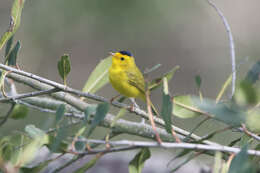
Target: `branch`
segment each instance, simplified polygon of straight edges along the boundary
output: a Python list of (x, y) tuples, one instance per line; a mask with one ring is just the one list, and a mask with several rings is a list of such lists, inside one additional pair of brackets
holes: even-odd
[(118, 147), (107, 149), (108, 148), (104, 149), (98, 149), (92, 150), (85, 152), (80, 153), (78, 154), (91, 155), (101, 153), (105, 153), (103, 154), (114, 152), (128, 151), (131, 150), (142, 148), (142, 146), (126, 146), (124, 147)]
[(54, 88), (50, 89), (41, 91), (37, 91), (28, 93), (20, 94), (12, 96), (9, 96), (4, 98), (0, 98), (0, 102), (6, 102), (12, 100), (20, 99), (28, 97), (33, 97), (43, 95), (54, 93), (60, 91), (60, 89)]
[[(124, 145), (134, 147), (148, 147), (159, 148), (176, 149), (174, 148), (183, 149), (203, 150), (208, 151), (217, 151), (233, 153), (237, 154), (238, 153), (241, 151), (239, 148), (234, 147), (222, 146), (223, 145), (216, 146), (200, 144), (184, 143), (172, 143), (164, 142), (160, 144), (156, 143), (158, 142), (137, 141), (122, 140), (118, 141), (109, 141), (90, 139), (79, 139), (79, 141), (84, 141), (90, 143), (95, 143), (104, 144), (108, 143), (113, 146), (119, 146)], [(249, 150), (246, 152), (250, 155), (253, 155), (260, 156), (260, 151), (253, 150)]]
[(220, 17), (225, 27), (226, 31), (228, 35), (229, 41), (230, 53), (232, 68), (232, 89), (231, 96), (232, 98), (235, 92), (236, 73), (236, 64), (235, 51), (235, 47), (233, 37), (230, 26), (227, 20), (220, 9), (210, 0), (207, 0), (207, 1), (216, 11)]
[(247, 129), (244, 124), (242, 124), (242, 128), (238, 128), (237, 130), (241, 132), (245, 132), (244, 133), (258, 141), (260, 141), (260, 136), (258, 136), (258, 135), (247, 130)]
[(4, 116), (2, 121), (0, 121), (0, 126), (1, 126), (6, 122), (8, 118), (11, 114), (14, 108), (15, 104), (16, 103), (12, 103), (11, 107), (8, 111), (6, 115)]
[(80, 111), (74, 107), (69, 104), (65, 103), (67, 102), (62, 101), (47, 97), (32, 97), (28, 98), (24, 98), (20, 100), (17, 100), (18, 104), (21, 100), (21, 102), (25, 102), (31, 105), (35, 106), (39, 108), (48, 109), (55, 111), (56, 111), (61, 104), (64, 104), (66, 109), (66, 112), (73, 113), (82, 113), (82, 111)]
[[(151, 126), (146, 124), (142, 124), (134, 122), (127, 121), (122, 119), (118, 119), (120, 120), (117, 120), (112, 130), (116, 133), (126, 133), (131, 135), (136, 135), (147, 138), (152, 139), (154, 138), (154, 132)], [(33, 105), (24, 101), (19, 100), (18, 103), (23, 104), (31, 108), (36, 109), (40, 111), (54, 114), (57, 112), (54, 110), (48, 109)], [(115, 116), (111, 114), (107, 114), (103, 122), (100, 124), (102, 127), (109, 128), (111, 127), (111, 123), (115, 121), (114, 120)], [(173, 142), (172, 136), (165, 131), (165, 130), (161, 128), (157, 128), (158, 133), (159, 133), (164, 141), (171, 141)], [(63, 115), (70, 117), (82, 119), (84, 118), (84, 114), (82, 113), (75, 113), (77, 112), (71, 113), (67, 112)], [(183, 139), (184, 137), (185, 136), (179, 135), (179, 137)], [(89, 122), (90, 124), (91, 120), (90, 118)]]
[[(111, 102), (107, 99), (103, 97), (94, 94), (86, 93), (79, 91), (58, 83), (49, 80), (30, 73), (20, 70), (1, 64), (0, 65), (0, 69), (3, 69), (8, 71), (12, 71), (14, 73), (9, 73), (7, 77), (9, 77), (18, 82), (23, 83), (35, 89), (42, 90), (46, 90), (50, 89), (54, 87), (58, 88), (64, 91), (65, 92), (60, 92), (51, 94), (51, 97), (52, 96), (57, 99), (65, 102), (80, 110), (80, 111), (84, 111), (89, 104), (88, 104), (77, 98), (69, 94), (67, 93), (70, 93), (74, 94), (78, 96), (82, 96), (97, 101), (110, 103)], [(143, 110), (137, 108), (133, 108), (135, 109), (131, 111), (135, 114), (147, 119), (149, 118), (149, 115)], [(178, 133), (184, 136), (186, 136), (190, 134), (191, 133), (180, 128), (173, 126), (171, 127)], [(117, 102), (113, 102), (112, 105), (119, 108), (126, 108), (126, 110), (129, 106), (125, 104)], [(164, 126), (165, 124), (163, 120), (157, 117), (154, 117), (154, 121), (158, 124)], [(202, 139), (198, 136), (194, 134), (193, 133), (190, 137), (196, 140)], [(219, 145), (216, 143), (208, 141), (204, 141), (204, 143), (211, 145)]]

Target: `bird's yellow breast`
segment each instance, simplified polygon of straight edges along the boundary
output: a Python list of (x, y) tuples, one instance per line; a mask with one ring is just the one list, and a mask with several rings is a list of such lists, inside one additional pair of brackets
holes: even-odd
[(128, 77), (124, 69), (118, 68), (112, 68), (112, 66), (109, 70), (109, 78), (110, 82), (115, 89), (121, 94), (124, 95), (122, 96), (137, 98), (135, 97), (141, 98), (142, 96), (142, 95), (139, 89), (129, 84)]

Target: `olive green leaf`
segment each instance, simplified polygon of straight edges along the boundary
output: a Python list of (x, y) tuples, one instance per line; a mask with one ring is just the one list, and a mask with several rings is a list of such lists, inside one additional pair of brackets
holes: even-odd
[(176, 66), (168, 72), (166, 73), (161, 77), (155, 79), (150, 82), (148, 88), (150, 89), (148, 90), (153, 90), (161, 86), (163, 81), (164, 76), (165, 77), (165, 79), (166, 77), (169, 82), (173, 76), (178, 69), (181, 67), (178, 66)]
[(165, 123), (165, 128), (167, 132), (171, 134), (172, 128), (171, 123), (171, 119), (173, 106), (170, 95), (169, 95), (167, 79), (165, 78), (163, 78), (163, 94), (162, 103), (163, 101), (162, 106), (161, 115)]
[(4, 45), (14, 34), (17, 30), (20, 25), (21, 15), (25, 0), (14, 0), (11, 12), (11, 15), (9, 27), (7, 31), (3, 34), (0, 40), (0, 50), (2, 49)]
[(28, 113), (28, 107), (24, 105), (18, 104), (16, 104), (13, 109), (10, 115), (10, 118), (15, 119), (22, 119), (26, 117)]
[(129, 166), (129, 173), (141, 173), (144, 166), (144, 162), (151, 157), (151, 154), (149, 148), (142, 148), (140, 152), (136, 154), (134, 158), (130, 161)]
[(69, 73), (71, 69), (70, 63), (70, 59), (69, 55), (65, 54), (62, 56), (61, 57), (61, 58), (59, 62), (58, 63), (58, 70), (61, 77), (63, 79), (64, 85), (67, 85), (67, 76)]
[(84, 86), (82, 90), (84, 92), (94, 93), (96, 92), (109, 82), (109, 75), (108, 70), (109, 72), (109, 67), (111, 66), (112, 62), (112, 57), (110, 56), (100, 61), (100, 62), (95, 68), (92, 72)]
[(108, 112), (109, 108), (109, 104), (107, 103), (101, 103), (97, 106), (96, 113), (93, 120), (92, 120), (90, 128), (87, 133), (87, 137), (89, 137), (98, 124), (102, 121), (103, 121), (105, 117)]

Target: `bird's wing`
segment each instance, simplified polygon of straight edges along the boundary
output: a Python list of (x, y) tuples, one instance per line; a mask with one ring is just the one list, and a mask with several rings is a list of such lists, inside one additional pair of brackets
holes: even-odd
[(140, 90), (144, 95), (145, 93), (145, 83), (143, 75), (137, 67), (133, 67), (135, 68), (132, 70), (128, 70), (126, 73), (128, 77), (128, 83), (133, 86)]

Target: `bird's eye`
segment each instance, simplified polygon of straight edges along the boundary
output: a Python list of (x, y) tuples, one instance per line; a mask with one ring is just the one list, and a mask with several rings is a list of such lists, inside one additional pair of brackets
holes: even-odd
[(123, 57), (121, 57), (120, 60), (123, 61), (126, 59)]

